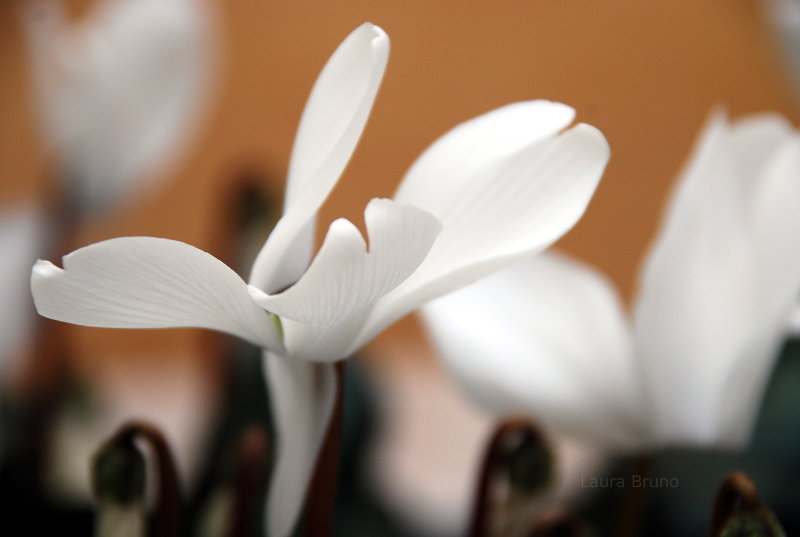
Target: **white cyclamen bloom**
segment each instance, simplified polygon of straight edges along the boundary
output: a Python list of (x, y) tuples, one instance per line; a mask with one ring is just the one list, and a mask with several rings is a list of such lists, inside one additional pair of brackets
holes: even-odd
[(322, 71), (310, 95), (298, 129), (288, 173), (284, 214), (254, 262), (248, 285), (221, 261), (189, 245), (165, 239), (138, 237), (114, 239), (83, 248), (63, 257), (64, 270), (42, 260), (33, 268), (32, 287), (38, 312), (47, 317), (84, 325), (114, 327), (204, 327), (232, 333), (264, 348), (264, 359), (277, 432), (275, 465), (267, 509), (269, 536), (284, 537), (293, 529), (336, 396), (333, 363), (350, 355), (393, 322), (423, 303), (498, 270), (551, 244), (579, 219), (593, 194), (610, 154), (606, 141), (596, 128), (580, 124), (568, 130), (575, 111), (564, 105), (543, 101), (515, 103), (471, 120), (450, 131), (423, 153), (407, 174), (393, 199), (372, 199), (364, 210), (369, 246), (353, 223), (340, 218), (331, 224), (318, 254), (312, 259), (316, 213), (344, 170), (364, 127), (388, 59), (389, 41), (382, 29), (365, 23), (344, 40)]
[(758, 409), (800, 287), (800, 133), (780, 117), (764, 115), (730, 124), (723, 115), (714, 115), (671, 200), (662, 229), (646, 260), (631, 320), (626, 317), (615, 292), (602, 276), (580, 263), (555, 254), (544, 254), (423, 307), (423, 316), (452, 373), (465, 392), (494, 413), (531, 415), (548, 426), (615, 449), (643, 449), (676, 444), (738, 448), (748, 443)]
[(72, 194), (82, 206), (97, 209), (118, 201), (177, 152), (187, 140), (208, 85), (210, 54), (209, 16), (204, 0), (101, 0), (89, 19), (77, 26), (66, 23), (60, 0), (38, 0), (26, 6), (24, 18), (43, 133), (57, 155), (60, 170), (71, 182)]

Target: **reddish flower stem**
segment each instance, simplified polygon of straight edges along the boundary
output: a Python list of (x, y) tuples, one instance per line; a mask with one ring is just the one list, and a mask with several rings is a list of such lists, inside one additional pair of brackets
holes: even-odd
[(306, 517), (304, 529), (304, 537), (330, 537), (333, 533), (339, 471), (339, 465), (343, 420), (343, 395), (345, 366), (344, 362), (339, 362), (335, 364), (336, 382), (336, 392), (334, 406), (329, 426), (326, 434), (309, 488), (306, 506)]

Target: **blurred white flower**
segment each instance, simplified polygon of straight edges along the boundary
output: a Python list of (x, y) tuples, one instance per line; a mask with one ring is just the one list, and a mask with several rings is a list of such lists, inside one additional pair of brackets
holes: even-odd
[(48, 239), (46, 231), (44, 215), (35, 206), (25, 205), (0, 208), (0, 303), (2, 307), (0, 319), (0, 383), (5, 382), (7, 375), (16, 367), (15, 358), (28, 341), (33, 330), (33, 314), (27, 284), (29, 266), (36, 258)]
[(768, 20), (774, 28), (776, 41), (781, 48), (781, 53), (790, 70), (797, 91), (800, 91), (800, 0), (764, 0), (763, 4)]
[(26, 6), (24, 19), (43, 133), (57, 155), (59, 170), (70, 182), (71, 194), (81, 206), (93, 211), (117, 202), (178, 152), (188, 139), (208, 87), (211, 58), (209, 14), (204, 0), (101, 0), (86, 21), (79, 25), (68, 25), (59, 0), (37, 0)]
[(423, 316), (450, 370), (465, 392), (494, 413), (532, 415), (548, 426), (614, 448), (636, 449), (677, 444), (740, 447), (748, 443), (757, 410), (800, 288), (800, 134), (780, 117), (764, 115), (730, 124), (722, 115), (713, 116), (673, 196), (663, 227), (645, 263), (632, 320), (628, 321), (609, 282), (588, 267), (556, 254), (543, 255), (423, 307)]
[(289, 168), (284, 214), (254, 262), (249, 286), (227, 266), (205, 252), (176, 241), (145, 237), (119, 238), (88, 246), (65, 256), (63, 270), (44, 260), (35, 265), (31, 282), (37, 310), (46, 317), (84, 325), (114, 327), (158, 327), (197, 326), (229, 332), (263, 347), (276, 427), (276, 461), (267, 511), (268, 532), (273, 537), (283, 537), (292, 532), (335, 399), (333, 362), (348, 356), (393, 322), (425, 302), (493, 272), (552, 243), (577, 221), (591, 198), (608, 159), (609, 149), (600, 131), (584, 124), (562, 132), (573, 120), (574, 110), (564, 105), (543, 101), (515, 103), (460, 125), (431, 146), (410, 169), (393, 199), (373, 199), (364, 210), (370, 250), (358, 229), (344, 218), (333, 221), (319, 251), (312, 261), (316, 214), (347, 164), (364, 127), (388, 59), (389, 39), (379, 27), (366, 23), (356, 30), (341, 44), (319, 76), (301, 119)]

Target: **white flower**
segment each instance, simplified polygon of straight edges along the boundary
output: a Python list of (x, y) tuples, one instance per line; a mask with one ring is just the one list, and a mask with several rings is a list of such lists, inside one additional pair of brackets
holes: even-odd
[(629, 322), (608, 282), (590, 268), (556, 254), (543, 255), (423, 307), (423, 315), (453, 375), (467, 393), (491, 411), (501, 414), (518, 413), (532, 415), (549, 426), (611, 447), (636, 449), (676, 444), (740, 447), (748, 443), (757, 410), (800, 287), (800, 133), (777, 116), (758, 116), (729, 125), (722, 115), (714, 115), (674, 194), (662, 229), (645, 264), (632, 318)]
[(341, 174), (361, 134), (385, 68), (389, 48), (388, 37), (377, 27), (365, 23), (345, 40), (326, 65), (315, 84), (300, 123), (289, 168), (284, 213), (253, 265), (249, 287), (229, 268), (205, 252), (176, 241), (143, 237), (114, 239), (85, 247), (64, 257), (64, 270), (42, 260), (33, 268), (32, 287), (38, 311), (44, 316), (84, 325), (116, 327), (198, 326), (229, 332), (263, 347), (278, 437), (277, 458), (267, 510), (268, 530), (271, 537), (285, 537), (294, 525), (334, 401), (333, 362), (348, 356), (387, 326), (423, 303), (538, 251), (561, 236), (584, 212), (610, 155), (605, 139), (595, 128), (581, 124), (561, 133), (572, 122), (574, 111), (565, 105), (542, 101), (515, 103), (460, 125), (431, 146), (411, 168), (393, 199), (373, 199), (364, 210), (370, 249), (355, 226), (342, 218), (333, 222), (316, 257), (311, 262), (316, 214)]
[(24, 18), (43, 133), (58, 156), (60, 170), (71, 182), (72, 194), (81, 205), (95, 210), (122, 198), (141, 180), (165, 163), (186, 140), (207, 89), (210, 61), (208, 14), (203, 0), (102, 0), (83, 24), (74, 26), (66, 24), (60, 0), (38, 0), (26, 6)]

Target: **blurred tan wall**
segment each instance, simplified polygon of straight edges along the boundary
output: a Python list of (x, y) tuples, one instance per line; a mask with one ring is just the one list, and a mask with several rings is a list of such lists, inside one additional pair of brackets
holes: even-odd
[[(346, 34), (366, 19), (382, 26), (393, 40), (387, 75), (361, 144), (335, 193), (324, 209), (322, 223), (343, 215), (360, 222), (364, 203), (373, 196), (389, 196), (414, 157), (436, 137), (458, 122), (512, 101), (541, 98), (565, 102), (578, 108), (578, 120), (598, 126), (606, 135), (612, 147), (612, 162), (587, 215), (559, 245), (608, 273), (627, 297), (632, 293), (638, 263), (659, 216), (667, 189), (712, 105), (724, 104), (733, 116), (770, 109), (783, 112), (797, 122), (799, 109), (779, 68), (755, 1), (735, 0), (542, 0), (481, 2), (450, 0), (295, 2), (260, 0), (217, 1), (221, 63), (220, 85), (207, 121), (185, 158), (164, 172), (174, 179), (154, 196), (134, 198), (128, 207), (88, 226), (75, 241), (75, 246), (118, 235), (150, 234), (183, 240), (214, 252), (221, 248), (222, 213), (215, 201), (241, 166), (257, 167), (266, 174), (265, 186), (279, 197), (295, 128), (310, 87), (329, 54)], [(20, 26), (15, 13), (26, 0), (0, 2), (0, 139), (1, 203), (45, 195), (47, 170), (33, 116)], [(130, 333), (79, 328), (78, 339), (89, 349), (106, 345), (181, 345), (195, 338), (189, 331)], [(86, 11), (87, 2), (68, 2), (77, 16)], [(407, 322), (392, 332), (397, 336), (415, 328)]]

